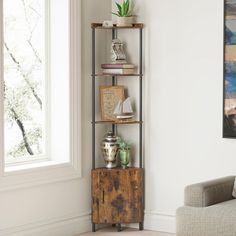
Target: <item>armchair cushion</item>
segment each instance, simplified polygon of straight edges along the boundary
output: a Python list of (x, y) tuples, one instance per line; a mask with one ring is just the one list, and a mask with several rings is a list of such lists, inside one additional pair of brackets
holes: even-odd
[(228, 176), (230, 177), (226, 177), (201, 183), (191, 185), (186, 187), (185, 190), (185, 206), (198, 207), (204, 207), (208, 206), (233, 199), (232, 193), (235, 179), (235, 176)]
[(232, 200), (210, 206), (201, 208), (197, 207), (191, 207), (187, 206), (179, 208), (176, 213), (177, 217), (176, 216), (177, 222), (177, 236), (236, 236), (236, 199)]

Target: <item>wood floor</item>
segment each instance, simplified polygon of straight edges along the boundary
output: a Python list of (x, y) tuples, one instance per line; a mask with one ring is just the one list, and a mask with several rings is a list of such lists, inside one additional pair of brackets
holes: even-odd
[(82, 234), (79, 236), (174, 236), (174, 234), (163, 233), (159, 232), (149, 231), (146, 230), (140, 231), (136, 229), (125, 228), (122, 232), (117, 232), (115, 228), (107, 228), (105, 229), (101, 229), (97, 231), (96, 232), (96, 233), (89, 232), (89, 233)]

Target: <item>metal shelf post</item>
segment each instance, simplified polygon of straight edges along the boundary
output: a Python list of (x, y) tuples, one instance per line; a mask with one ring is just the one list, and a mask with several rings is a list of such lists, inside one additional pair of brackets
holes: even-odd
[(142, 81), (143, 68), (143, 64), (142, 59), (143, 55), (143, 48), (142, 43), (143, 45), (142, 38), (142, 28), (140, 28), (139, 33), (140, 36), (139, 41), (139, 72), (140, 76), (139, 85), (139, 122), (140, 120), (139, 129), (139, 167), (142, 168), (143, 166), (143, 154), (142, 156), (143, 148), (143, 136), (142, 138), (143, 131), (142, 118), (143, 120), (142, 114), (143, 112), (142, 101), (143, 103), (142, 98), (143, 89), (142, 87), (143, 79)]
[[(116, 39), (117, 37), (117, 31), (114, 27), (112, 30), (112, 40)], [(112, 130), (113, 134), (115, 134), (116, 136), (117, 132), (117, 126), (114, 124), (112, 124)], [(116, 76), (112, 76), (112, 86), (113, 86), (117, 85), (117, 81)]]
[[(95, 28), (93, 28), (92, 31), (92, 169), (95, 169), (95, 134), (96, 136), (95, 129), (95, 104), (96, 100), (95, 95), (95, 85), (96, 87), (95, 80), (95, 62), (96, 64), (95, 57)], [(92, 224), (92, 232), (95, 232), (96, 230), (96, 225), (94, 224)]]

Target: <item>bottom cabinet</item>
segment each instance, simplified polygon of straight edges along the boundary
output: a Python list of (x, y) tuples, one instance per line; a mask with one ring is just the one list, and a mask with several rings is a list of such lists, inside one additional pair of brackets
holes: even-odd
[(106, 223), (110, 224), (125, 223), (139, 223), (143, 222), (144, 215), (143, 204), (143, 168), (112, 169), (101, 168), (92, 170), (92, 223), (97, 224), (101, 224)]

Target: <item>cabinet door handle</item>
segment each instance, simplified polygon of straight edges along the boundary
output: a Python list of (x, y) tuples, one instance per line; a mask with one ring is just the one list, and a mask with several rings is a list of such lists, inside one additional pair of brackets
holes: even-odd
[(104, 204), (104, 194), (105, 194), (103, 189), (102, 194), (102, 201)]

